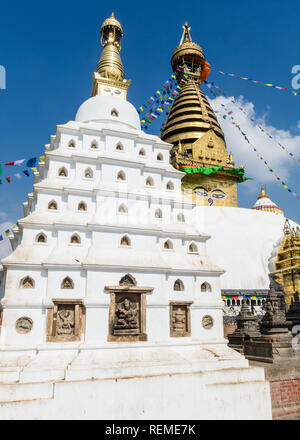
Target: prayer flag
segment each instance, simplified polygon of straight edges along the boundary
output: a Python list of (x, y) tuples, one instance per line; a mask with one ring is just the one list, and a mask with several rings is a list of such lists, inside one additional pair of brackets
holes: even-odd
[(27, 162), (26, 166), (30, 168), (35, 166), (36, 164), (36, 157), (29, 159)]

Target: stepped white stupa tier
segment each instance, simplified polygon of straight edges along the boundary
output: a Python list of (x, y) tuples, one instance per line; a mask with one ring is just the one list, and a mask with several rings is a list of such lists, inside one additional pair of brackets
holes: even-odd
[[(94, 75), (93, 96), (81, 105), (74, 120), (57, 127), (57, 132), (45, 149), (45, 163), (40, 163), (33, 190), (24, 206), (24, 216), (14, 230), (14, 251), (2, 263), (3, 267), (1, 288), (3, 313), (0, 353), (0, 418), (20, 418), (177, 419), (214, 419), (271, 418), (269, 384), (265, 381), (263, 369), (251, 367), (243, 356), (228, 347), (223, 335), (223, 327), (220, 279), (225, 270), (212, 262), (206, 251), (206, 243), (211, 236), (194, 226), (195, 205), (181, 193), (181, 179), (183, 174), (169, 165), (169, 151), (173, 146), (141, 131), (138, 113), (126, 99), (128, 81), (117, 76), (117, 67), (108, 70), (100, 59), (100, 73)], [(102, 30), (105, 38), (106, 26), (117, 26), (113, 16)], [(112, 40), (107, 39), (106, 50)]]

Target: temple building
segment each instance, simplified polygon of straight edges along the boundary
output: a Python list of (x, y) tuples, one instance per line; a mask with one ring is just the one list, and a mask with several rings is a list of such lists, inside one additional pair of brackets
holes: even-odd
[[(202, 230), (208, 231), (212, 238), (206, 243), (209, 252), (215, 262), (226, 270), (220, 279), (225, 313), (228, 317), (236, 317), (240, 310), (243, 297), (257, 315), (262, 316), (269, 288), (270, 278), (274, 281), (277, 253), (284, 235), (284, 213), (268, 196), (263, 187), (252, 210), (238, 207), (237, 189), (238, 184), (246, 181), (244, 165), (236, 167), (230, 145), (230, 139), (227, 139), (228, 149), (224, 135), (213, 109), (201, 89), (201, 84), (207, 76), (209, 67), (202, 48), (192, 40), (189, 25), (185, 23), (182, 36), (178, 46), (174, 49), (171, 59), (171, 65), (174, 72), (179, 71), (178, 66), (186, 66), (182, 71), (188, 71), (188, 79), (182, 87), (171, 108), (160, 138), (172, 144), (170, 162), (176, 168), (186, 173), (182, 180), (182, 193), (196, 204), (194, 224)], [(285, 280), (291, 279), (291, 273), (296, 273), (293, 265), (292, 271), (286, 271)], [(297, 224), (290, 220), (291, 228), (296, 228)], [(280, 282), (277, 286), (278, 291), (284, 288)], [(182, 74), (178, 73), (177, 77), (179, 83)]]
[(274, 271), (272, 272), (272, 276), (280, 286), (284, 292), (286, 297), (286, 305), (289, 306), (294, 295), (300, 292), (300, 231), (299, 226), (295, 227), (291, 227), (290, 222), (286, 219), (284, 229), (284, 236), (282, 239), (281, 244), (277, 251), (277, 255), (274, 264)]
[[(202, 47), (192, 41), (189, 27), (187, 23), (183, 26), (183, 34), (179, 45), (174, 49), (171, 60), (171, 65), (174, 73), (182, 63), (188, 68), (189, 78), (180, 91), (173, 104), (162, 132), (161, 139), (174, 145), (171, 151), (171, 162), (174, 167), (183, 170), (192, 167), (196, 168), (195, 173), (187, 173), (182, 180), (182, 187), (188, 197), (192, 198), (198, 205), (211, 206), (238, 206), (237, 193), (237, 183), (244, 181), (244, 167), (235, 167), (233, 156), (227, 149), (224, 134), (219, 124), (216, 116), (199, 85), (203, 80), (203, 74), (207, 65)], [(182, 74), (177, 77), (180, 82)]]
[[(13, 252), (2, 261), (1, 285), (2, 328), (0, 338), (0, 419), (30, 418), (161, 419), (271, 419), (269, 383), (265, 381), (263, 368), (251, 367), (243, 355), (228, 347), (223, 331), (222, 277), (225, 271), (209, 253), (211, 237), (202, 223), (195, 202), (181, 193), (181, 180), (184, 174), (170, 164), (169, 157), (173, 145), (154, 135), (145, 134), (141, 129), (139, 116), (134, 106), (126, 100), (130, 81), (126, 79), (120, 55), (123, 32), (121, 25), (112, 14), (101, 26), (102, 54), (93, 78), (92, 96), (80, 106), (74, 120), (57, 127), (56, 133), (45, 147), (45, 163), (40, 163), (34, 178), (33, 190), (24, 204), (24, 216), (13, 230)], [(188, 86), (206, 115), (211, 112), (211, 121), (200, 122), (209, 136), (201, 147), (205, 155), (212, 143), (219, 152), (215, 157), (223, 167), (227, 153), (222, 133), (203, 95), (196, 90), (197, 66), (192, 63), (194, 78)], [(236, 206), (236, 175), (225, 172), (216, 175), (219, 184), (224, 183), (222, 191), (229, 189), (232, 206)]]

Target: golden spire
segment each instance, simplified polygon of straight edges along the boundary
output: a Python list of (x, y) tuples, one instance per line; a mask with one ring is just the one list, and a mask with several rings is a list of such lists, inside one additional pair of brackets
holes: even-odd
[[(111, 17), (107, 18), (102, 24), (100, 41), (103, 51), (97, 66), (97, 71), (93, 75), (93, 87), (92, 96), (106, 94), (113, 95), (117, 92), (119, 97), (126, 99), (126, 95), (130, 84), (130, 81), (125, 80), (124, 68), (119, 53), (121, 50), (121, 42), (123, 35), (123, 30), (121, 25), (112, 12)], [(122, 89), (118, 91), (115, 89)]]
[(291, 227), (288, 219), (286, 217), (283, 230), (284, 231), (284, 235), (291, 235)]
[(269, 198), (269, 196), (267, 195), (263, 186), (261, 186), (261, 191), (258, 197), (258, 200), (262, 198)]
[(192, 42), (192, 41), (190, 33), (191, 27), (189, 27), (187, 22), (187, 20), (183, 26), (182, 25), (183, 30), (183, 34), (180, 41), (179, 45), (183, 45), (181, 44), (188, 42)]
[(230, 151), (227, 162), (229, 165), (234, 165), (234, 161), (232, 152)]
[(123, 31), (121, 26), (119, 22), (114, 18), (114, 14), (112, 12), (112, 16), (104, 21), (101, 27), (101, 35), (100, 42), (104, 49), (97, 67), (97, 71), (102, 77), (120, 81), (124, 79), (124, 70), (121, 59), (119, 53), (121, 49), (121, 40), (123, 35)]
[[(189, 69), (188, 79), (182, 87), (181, 91), (174, 101), (166, 123), (163, 129), (161, 137), (164, 141), (177, 145), (180, 140), (183, 146), (181, 147), (190, 149), (192, 144), (203, 137), (203, 147), (200, 148), (204, 157), (212, 158), (211, 164), (216, 165), (227, 165), (228, 154), (226, 149), (223, 132), (211, 107), (207, 99), (198, 84), (202, 69), (203, 64), (205, 57), (201, 47), (192, 41), (190, 31), (191, 29), (187, 22), (183, 25), (183, 33), (179, 45), (174, 49), (171, 60), (172, 70), (178, 72), (180, 65), (185, 64)], [(219, 150), (218, 157), (212, 157), (217, 149)], [(179, 83), (182, 78), (180, 71), (177, 76)], [(195, 159), (199, 159), (199, 153)]]

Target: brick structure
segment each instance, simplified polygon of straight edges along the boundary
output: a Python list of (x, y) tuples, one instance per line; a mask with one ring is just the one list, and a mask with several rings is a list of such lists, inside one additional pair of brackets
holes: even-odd
[(284, 365), (264, 364), (250, 361), (250, 364), (258, 366), (263, 366), (265, 370), (265, 378), (270, 382), (270, 386), (272, 409), (272, 415), (273, 419), (296, 419), (300, 418), (300, 365), (299, 361), (292, 361), (288, 362)]

